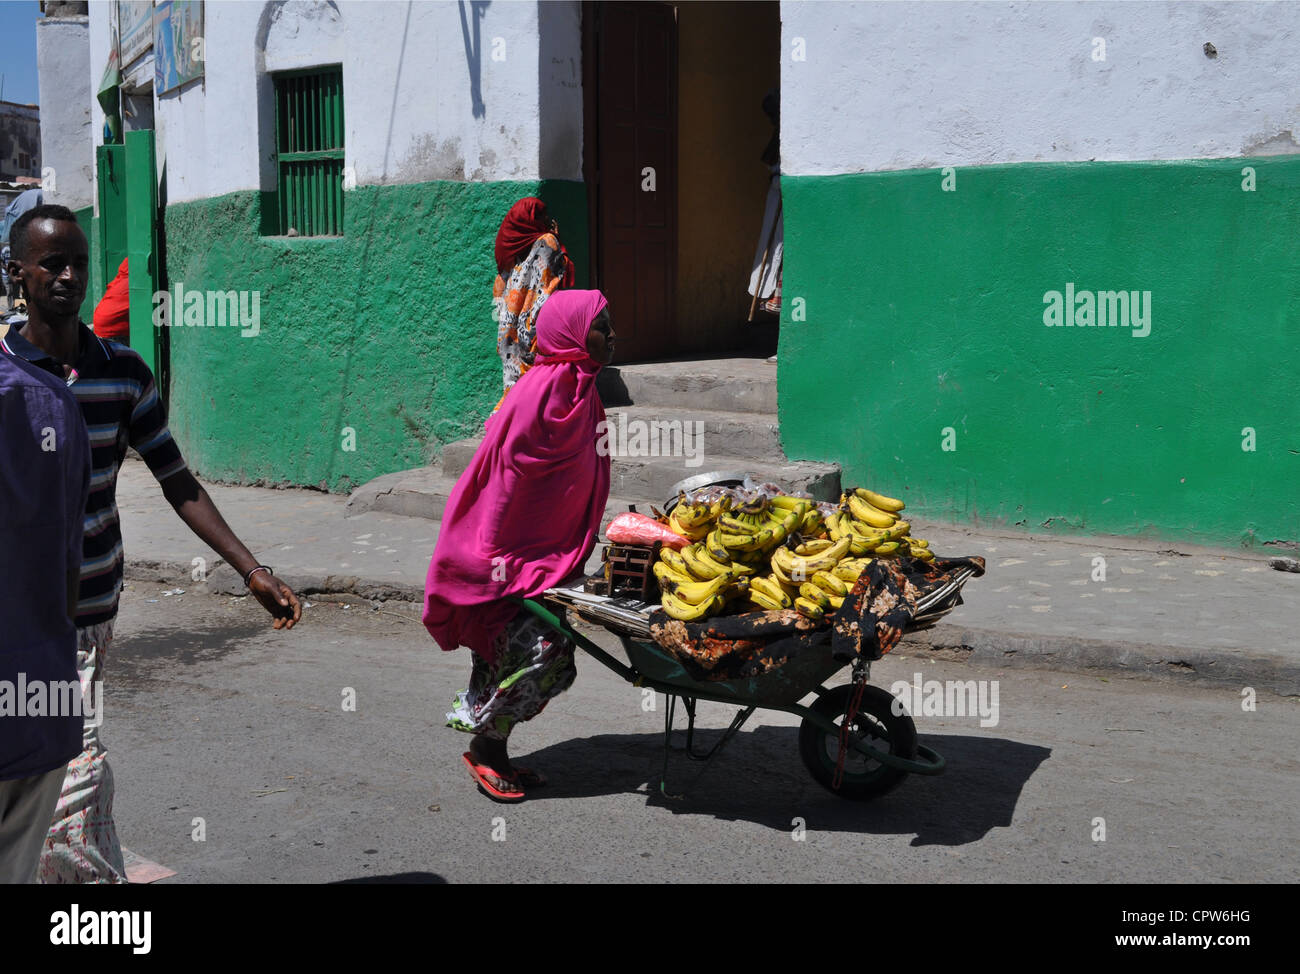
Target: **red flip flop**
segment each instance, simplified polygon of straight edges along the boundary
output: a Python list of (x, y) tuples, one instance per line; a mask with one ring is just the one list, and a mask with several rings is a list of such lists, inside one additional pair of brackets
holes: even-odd
[(517, 772), (513, 777), (506, 777), (501, 775), (488, 766), (475, 764), (471, 752), (464, 752), (463, 760), (477, 784), (490, 797), (497, 801), (505, 803), (515, 803), (525, 800), (525, 792), (504, 792), (491, 784), (488, 776), (518, 784), (518, 776)]

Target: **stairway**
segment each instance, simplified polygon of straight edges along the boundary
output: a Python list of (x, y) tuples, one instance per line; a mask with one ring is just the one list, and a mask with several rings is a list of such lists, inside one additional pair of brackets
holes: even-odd
[[(604, 368), (598, 386), (608, 415), (612, 486), (602, 526), (631, 505), (648, 514), (651, 504), (662, 508), (678, 481), (713, 472), (748, 473), (756, 482), (771, 481), (822, 499), (838, 499), (840, 486), (838, 465), (788, 461), (781, 449), (777, 419), (776, 366), (761, 359), (720, 359), (658, 363)], [(469, 464), (481, 440), (476, 438), (447, 443), (435, 464), (376, 478), (354, 491), (347, 504), (349, 516), (372, 510), (439, 520), (456, 481)]]

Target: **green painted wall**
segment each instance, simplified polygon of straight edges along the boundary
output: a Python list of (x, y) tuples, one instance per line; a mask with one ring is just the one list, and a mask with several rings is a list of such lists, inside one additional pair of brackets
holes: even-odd
[[(192, 468), (216, 480), (300, 484), (345, 491), (378, 475), (427, 463), (446, 442), (480, 433), (482, 421), (500, 396), (500, 367), (491, 302), (494, 236), (508, 207), (521, 196), (540, 195), (550, 203), (579, 269), (579, 285), (586, 281), (586, 190), (581, 182), (443, 182), (357, 189), (345, 195), (345, 236), (333, 239), (261, 237), (263, 194), (251, 191), (166, 207), (167, 280), (170, 288), (259, 292), (260, 330), (247, 338), (237, 328), (172, 326), (170, 423)], [(346, 450), (345, 427), (355, 431), (355, 450)]]
[(90, 278), (87, 285), (87, 292), (79, 313), (81, 318), (89, 324), (92, 320), (94, 309), (102, 295), (102, 286), (97, 279), (101, 276), (96, 265), (98, 249), (96, 245), (96, 224), (92, 206), (73, 211), (79, 226), (86, 235), (90, 251)]
[[(919, 516), (1071, 532), (1140, 534), (1219, 545), (1300, 537), (1300, 182), (1300, 157), (1159, 163), (1024, 164), (958, 169), (955, 192), (943, 192), (939, 170), (784, 179), (786, 258), (779, 377), (782, 440), (790, 457), (840, 462), (846, 484), (862, 483), (905, 498)], [(1045, 327), (1043, 296), (1069, 282), (1084, 290), (1151, 290), (1152, 331), (1139, 339), (1126, 328)], [(1256, 191), (1242, 191), (1244, 166), (1255, 168)], [(1256, 452), (1243, 451), (1244, 427), (1255, 429)], [(944, 427), (955, 430), (956, 450), (941, 449)], [(802, 298), (807, 320), (794, 320)]]

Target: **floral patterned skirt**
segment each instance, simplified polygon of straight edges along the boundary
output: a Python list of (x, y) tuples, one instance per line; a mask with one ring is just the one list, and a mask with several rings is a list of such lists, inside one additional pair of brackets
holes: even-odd
[[(107, 762), (106, 749), (99, 736), (100, 727), (87, 720), (83, 733), (83, 752), (68, 764), (54, 819), (42, 851), (38, 875), (43, 884), (126, 883), (125, 865), (112, 814), (114, 791), (113, 773)], [(78, 629), (77, 662), (84, 700), (95, 682), (102, 681), (106, 656), (113, 639), (113, 622)], [(98, 692), (95, 696), (102, 709), (103, 703)]]
[(475, 652), (469, 688), (455, 696), (446, 726), (492, 739), (506, 740), (514, 726), (541, 713), (549, 700), (568, 689), (576, 677), (575, 646), (527, 612), (520, 612), (497, 638), (495, 663), (489, 664)]

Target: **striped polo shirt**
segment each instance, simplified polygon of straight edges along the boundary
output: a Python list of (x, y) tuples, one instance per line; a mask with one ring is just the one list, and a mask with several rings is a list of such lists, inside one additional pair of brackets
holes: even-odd
[[(84, 323), (79, 323), (79, 353), (74, 376), (66, 381), (78, 402), (89, 433), (92, 465), (89, 494), (84, 519), (83, 552), (76, 623), (80, 629), (115, 619), (123, 575), (124, 556), (115, 492), (118, 473), (128, 446), (134, 447), (160, 483), (187, 468), (167, 426), (165, 411), (156, 389), (154, 376), (138, 354), (127, 346), (95, 336)], [(14, 327), (0, 341), (0, 351), (26, 360), (62, 378), (62, 366), (52, 357), (23, 338)]]

